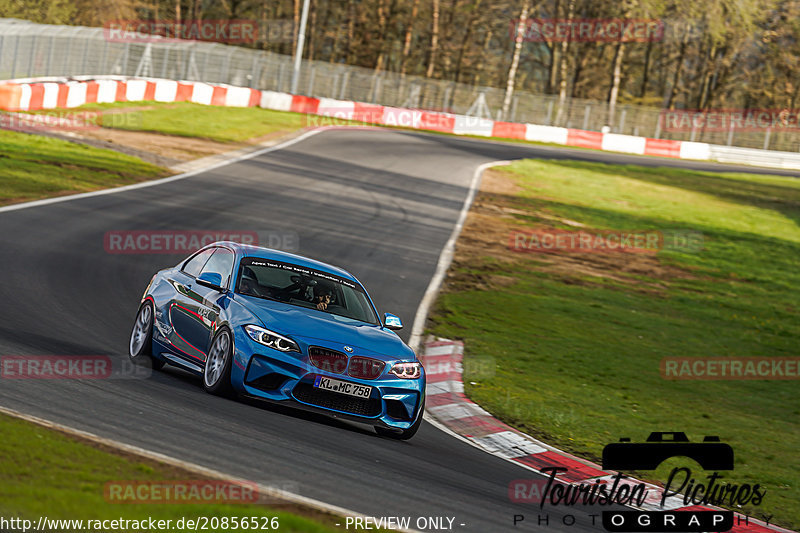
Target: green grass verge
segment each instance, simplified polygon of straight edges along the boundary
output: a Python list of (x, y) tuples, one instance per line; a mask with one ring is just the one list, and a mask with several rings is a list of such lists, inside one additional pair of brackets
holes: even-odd
[(78, 111), (87, 110), (109, 111), (115, 109), (141, 107), (146, 109), (124, 112), (103, 114), (103, 125), (107, 127), (137, 131), (146, 131), (170, 135), (208, 139), (220, 142), (241, 142), (271, 134), (287, 133), (305, 127), (307, 123), (306, 115), (298, 113), (276, 111), (254, 107), (228, 107), (212, 106), (190, 103), (127, 102), (108, 104), (91, 104), (77, 108)]
[(144, 162), (140, 159), (110, 150), (101, 149), (52, 138), (8, 131), (0, 131), (0, 204), (15, 202), (119, 186), (159, 177), (167, 174), (166, 170)]
[[(800, 180), (767, 176), (707, 173), (676, 169), (621, 166), (578, 162), (525, 160), (499, 170), (519, 186), (519, 192), (507, 195), (482, 193), (478, 200), (510, 208), (504, 219), (509, 228), (553, 227), (553, 220), (568, 219), (599, 229), (640, 230), (688, 229), (704, 233), (705, 249), (698, 253), (660, 252), (652, 263), (665, 270), (626, 270), (625, 256), (584, 257), (593, 269), (553, 269), (542, 256), (506, 252), (507, 239), (495, 248), (501, 253), (476, 253), (455, 262), (447, 287), (438, 302), (428, 329), (434, 335), (465, 340), (466, 368), (486, 369), (480, 357), (494, 357), (495, 375), (464, 374), (467, 395), (504, 421), (569, 451), (597, 461), (604, 445), (627, 435), (640, 442), (652, 431), (685, 431), (692, 440), (715, 434), (734, 446), (737, 470), (723, 476), (730, 482), (766, 485), (768, 494), (760, 506), (739, 509), (751, 513), (774, 515), (773, 521), (789, 527), (800, 527), (800, 410), (797, 381), (671, 381), (661, 378), (660, 359), (670, 356), (797, 356), (800, 325), (796, 315), (800, 309)], [(507, 281), (488, 290), (475, 283), (459, 283), (457, 279), (490, 279), (495, 275)], [(641, 476), (665, 480), (665, 469)], [(705, 482), (705, 475), (695, 467), (695, 477)]]
[(109, 503), (104, 496), (104, 485), (110, 481), (141, 481), (184, 480), (194, 478), (173, 468), (144, 462), (137, 459), (107, 452), (54, 431), (0, 414), (0, 479), (0, 516), (6, 518), (17, 517), (37, 521), (41, 515), (53, 519), (111, 520), (116, 519), (141, 520), (151, 517), (157, 520), (172, 520), (174, 525), (180, 518), (217, 517), (278, 517), (279, 531), (300, 532), (330, 532), (338, 530), (330, 524), (326, 524), (291, 513), (253, 504), (125, 504)]

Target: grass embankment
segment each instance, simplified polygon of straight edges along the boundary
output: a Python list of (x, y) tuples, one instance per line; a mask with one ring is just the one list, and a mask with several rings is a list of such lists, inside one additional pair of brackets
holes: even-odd
[[(94, 110), (103, 112), (102, 122), (104, 127), (108, 127), (133, 131), (144, 131), (176, 136), (200, 138), (229, 143), (242, 143), (266, 136), (286, 134), (307, 126), (309, 122), (305, 114), (276, 111), (254, 107), (231, 107), (211, 106), (189, 103), (127, 102), (108, 104), (89, 104), (76, 109), (77, 111)], [(127, 107), (131, 111), (123, 111)]]
[[(6, 519), (15, 517), (30, 520), (35, 524), (43, 516), (50, 519), (115, 520), (144, 520), (151, 517), (157, 520), (172, 520), (172, 531), (180, 531), (174, 527), (181, 518), (196, 520), (200, 517), (257, 517), (259, 530), (265, 523), (264, 518), (277, 517), (278, 531), (301, 532), (330, 532), (338, 530), (332, 525), (337, 519), (324, 515), (316, 520), (257, 504), (213, 503), (110, 503), (104, 494), (105, 484), (127, 481), (152, 481), (201, 479), (196, 475), (187, 474), (175, 468), (103, 450), (60, 433), (0, 414), (0, 477), (4, 481), (0, 486), (0, 516)], [(208, 530), (238, 530), (232, 527), (212, 528)]]
[[(562, 448), (597, 461), (604, 445), (625, 436), (641, 442), (652, 431), (685, 431), (693, 442), (714, 434), (734, 446), (736, 470), (723, 476), (728, 482), (766, 485), (768, 494), (760, 506), (738, 509), (752, 514), (774, 514), (773, 521), (794, 528), (800, 525), (800, 408), (797, 381), (677, 381), (663, 379), (659, 366), (664, 357), (798, 357), (800, 294), (800, 183), (797, 179), (737, 174), (715, 174), (676, 169), (631, 167), (576, 162), (528, 160), (488, 172), (459, 243), (451, 271), (428, 328), (434, 335), (465, 340), (466, 363), (490, 356), (497, 362), (495, 375), (465, 374), (466, 394), (503, 420)], [(704, 249), (696, 253), (663, 251), (656, 254), (586, 253), (521, 253), (509, 250), (509, 232), (539, 228), (577, 229), (590, 230), (691, 230), (703, 233)], [(666, 470), (639, 474), (664, 481)], [(706, 475), (694, 468), (695, 478), (707, 483)], [(485, 363), (471, 366), (484, 371)]]
[(137, 158), (109, 150), (101, 149), (47, 137), (0, 130), (0, 204), (22, 201), (120, 186), (157, 178), (168, 174), (167, 170), (144, 162)]
[[(44, 136), (0, 130), (0, 205), (124, 185), (168, 175), (169, 171), (126, 154)], [(91, 105), (57, 113), (75, 113), (76, 120), (98, 120), (82, 113), (89, 111), (101, 111), (103, 125), (109, 129), (158, 133), (175, 137), (206, 139), (221, 143), (221, 150), (234, 149), (239, 145), (256, 142), (266, 137), (279, 136), (303, 128), (306, 123), (306, 115), (253, 108), (229, 108), (186, 103), (171, 104), (144, 102)], [(149, 148), (133, 143), (133, 147)], [(122, 145), (130, 139), (122, 139)]]

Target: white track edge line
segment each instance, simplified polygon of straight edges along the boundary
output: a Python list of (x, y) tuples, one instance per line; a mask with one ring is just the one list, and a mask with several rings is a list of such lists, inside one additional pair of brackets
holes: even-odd
[(508, 165), (512, 161), (502, 160), (480, 164), (475, 170), (470, 184), (470, 188), (461, 210), (456, 224), (440, 255), (435, 272), (427, 288), (419, 305), (415, 316), (409, 341), (409, 345), (414, 351), (418, 352), (422, 334), (429, 311), (437, 296), (453, 258), (456, 242), (462, 230), (468, 214), (477, 192), (483, 172), (487, 169), (496, 166)]
[[(121, 442), (99, 436), (95, 434), (50, 421), (9, 408), (0, 406), (0, 413), (41, 426), (48, 429), (59, 431), (78, 438), (126, 452), (134, 455), (182, 469), (196, 474), (208, 476), (217, 479), (240, 483), (252, 484), (252, 481), (226, 474), (222, 472), (156, 452)], [(259, 491), (264, 494), (275, 493), (278, 499), (312, 509), (316, 511), (337, 516), (366, 518), (366, 515), (347, 509), (283, 490), (277, 491), (273, 488), (260, 484), (256, 484)], [(397, 531), (418, 533), (415, 530), (397, 529)]]

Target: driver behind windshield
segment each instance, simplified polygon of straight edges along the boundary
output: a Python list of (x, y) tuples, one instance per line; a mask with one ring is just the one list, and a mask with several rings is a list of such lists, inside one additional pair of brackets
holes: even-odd
[(331, 288), (320, 283), (313, 287), (313, 302), (318, 310), (326, 310), (328, 305), (332, 302), (332, 292)]

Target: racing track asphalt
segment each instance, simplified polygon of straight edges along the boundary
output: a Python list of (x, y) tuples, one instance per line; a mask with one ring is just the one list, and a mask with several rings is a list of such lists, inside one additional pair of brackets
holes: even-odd
[[(0, 213), (0, 249), (2, 253), (0, 288), (0, 355), (73, 355), (106, 354), (125, 359), (128, 336), (141, 294), (154, 271), (178, 262), (182, 256), (109, 254), (103, 250), (106, 230), (185, 230), (294, 231), (300, 236), (300, 253), (347, 268), (364, 282), (380, 310), (394, 312), (406, 321), (405, 335), (461, 209), (476, 166), (489, 161), (529, 157), (562, 158), (733, 171), (737, 167), (517, 144), (488, 142), (446, 136), (383, 130), (335, 130), (320, 133), (288, 147), (179, 180), (144, 188)], [(199, 380), (173, 369), (143, 379), (83, 380), (0, 380), (0, 405), (259, 482), (284, 486), (302, 495), (373, 516), (455, 516), (456, 530), (490, 532), (508, 530), (595, 530), (585, 510), (550, 509), (550, 526), (536, 526), (537, 507), (509, 503), (508, 485), (511, 480), (536, 477), (532, 472), (487, 454), (426, 424), (409, 443), (377, 438), (371, 429), (278, 407), (222, 399), (204, 393)], [(566, 528), (558, 516), (574, 513), (577, 524)], [(526, 514), (526, 522), (513, 529), (512, 516)]]

